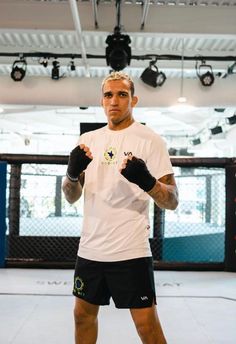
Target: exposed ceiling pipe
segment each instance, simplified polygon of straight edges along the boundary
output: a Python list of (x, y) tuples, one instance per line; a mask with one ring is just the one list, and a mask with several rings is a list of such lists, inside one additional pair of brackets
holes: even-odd
[(181, 75), (180, 92), (180, 97), (178, 98), (178, 102), (181, 103), (182, 103), (186, 102), (186, 98), (185, 98), (183, 93), (184, 81), (184, 56), (185, 42), (183, 38), (182, 40), (182, 50), (181, 67)]
[(78, 9), (77, 5), (76, 0), (69, 0), (71, 10), (74, 24), (76, 31), (76, 37), (77, 41), (81, 48), (81, 51), (82, 59), (85, 69), (85, 73), (87, 77), (90, 77), (89, 67), (87, 58), (86, 54), (86, 50), (83, 38), (82, 30), (80, 21)]
[(98, 26), (98, 22), (97, 9), (97, 0), (92, 0), (93, 7), (94, 21), (95, 27), (97, 30)]
[[(77, 58), (81, 59), (83, 54), (69, 53), (62, 53), (40, 52), (0, 52), (0, 57), (17, 57), (21, 56), (25, 58), (31, 57), (40, 58), (57, 58), (59, 59), (64, 58), (68, 59), (69, 58)], [(229, 69), (229, 74), (235, 74), (236, 65), (235, 64), (236, 59), (236, 55), (224, 55), (218, 56), (196, 55), (188, 56), (184, 56), (184, 60), (189, 61), (200, 61), (204, 60), (206, 61), (229, 62), (233, 62), (233, 65)], [(177, 55), (171, 54), (161, 55), (153, 53), (154, 54), (137, 55), (133, 55), (130, 57), (134, 60), (151, 60), (156, 59), (160, 61), (182, 61), (182, 55)], [(104, 59), (107, 57), (104, 55), (86, 54), (86, 60), (91, 58), (94, 59)]]
[(144, 28), (147, 16), (150, 4), (150, 1), (149, 0), (145, 0), (144, 4), (142, 17), (141, 22), (141, 30), (145, 29)]

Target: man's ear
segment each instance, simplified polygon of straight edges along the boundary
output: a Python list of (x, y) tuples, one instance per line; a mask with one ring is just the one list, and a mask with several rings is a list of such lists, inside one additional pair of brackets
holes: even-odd
[(134, 107), (135, 107), (138, 102), (138, 97), (137, 96), (133, 96), (131, 103), (131, 106)]

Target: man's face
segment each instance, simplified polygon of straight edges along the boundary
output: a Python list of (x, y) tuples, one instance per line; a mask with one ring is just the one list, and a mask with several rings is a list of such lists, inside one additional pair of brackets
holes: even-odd
[(132, 108), (136, 105), (137, 101), (137, 97), (131, 97), (130, 85), (127, 80), (108, 80), (103, 87), (103, 95), (101, 103), (103, 107), (108, 120), (108, 124), (111, 129), (121, 129), (126, 127), (130, 125), (133, 121), (132, 112)]

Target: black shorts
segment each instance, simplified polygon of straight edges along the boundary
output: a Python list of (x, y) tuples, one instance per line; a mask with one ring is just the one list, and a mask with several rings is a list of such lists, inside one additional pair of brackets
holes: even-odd
[(109, 305), (111, 296), (117, 308), (140, 308), (151, 307), (154, 302), (156, 304), (155, 286), (154, 283), (153, 262), (152, 257), (147, 257), (115, 262), (101, 262), (88, 260), (77, 256), (74, 278), (74, 282), (73, 295), (95, 305)]

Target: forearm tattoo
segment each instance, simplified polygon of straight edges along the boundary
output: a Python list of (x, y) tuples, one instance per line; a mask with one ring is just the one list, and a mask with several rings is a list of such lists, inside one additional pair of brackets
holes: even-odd
[(152, 190), (151, 189), (148, 193), (153, 199), (156, 204), (161, 208), (173, 210), (177, 208), (178, 202), (178, 191), (173, 175), (167, 175), (163, 177), (158, 180)]
[(81, 182), (73, 183), (68, 180), (66, 180), (63, 185), (63, 191), (67, 200), (69, 203), (73, 203), (79, 199), (82, 193), (82, 187), (80, 183)]

